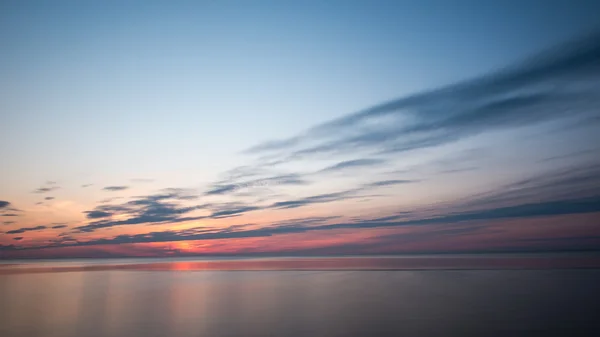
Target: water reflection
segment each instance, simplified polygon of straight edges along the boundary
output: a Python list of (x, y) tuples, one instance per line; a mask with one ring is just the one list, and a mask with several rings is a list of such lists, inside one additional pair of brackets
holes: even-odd
[(533, 333), (574, 334), (600, 332), (596, 316), (600, 309), (599, 270), (532, 271), (247, 271), (166, 272), (109, 270), (111, 271), (22, 274), (0, 276), (0, 336), (278, 336), (399, 336), (529, 335)]

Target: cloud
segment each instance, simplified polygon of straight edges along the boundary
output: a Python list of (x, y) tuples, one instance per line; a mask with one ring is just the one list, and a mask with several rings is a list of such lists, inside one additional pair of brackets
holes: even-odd
[(93, 219), (109, 217), (113, 215), (113, 213), (106, 212), (102, 211), (87, 211), (83, 213), (86, 213), (87, 215), (85, 216), (89, 219)]
[(228, 206), (221, 205), (219, 210), (213, 211), (209, 218), (215, 219), (220, 218), (224, 218), (238, 216), (244, 213), (261, 209), (260, 207), (254, 206), (242, 206), (238, 204), (234, 205), (226, 205)]
[(459, 168), (449, 169), (444, 169), (437, 172), (437, 173), (442, 174), (450, 174), (466, 172), (470, 172), (475, 171), (479, 169), (479, 167), (475, 166), (472, 166), (468, 167)]
[(53, 229), (57, 229), (66, 228), (67, 226), (68, 225), (60, 224), (62, 225), (57, 225), (50, 227)]
[(240, 188), (265, 187), (269, 187), (281, 185), (307, 185), (308, 181), (304, 179), (298, 174), (288, 174), (284, 175), (278, 175), (261, 179), (257, 179), (239, 183), (236, 185)]
[(366, 159), (358, 159), (340, 162), (336, 164), (323, 169), (321, 172), (333, 172), (340, 171), (348, 169), (357, 168), (367, 167), (380, 165), (386, 162), (382, 159), (370, 159), (364, 158)]
[(275, 223), (269, 224), (263, 228), (275, 227), (296, 226), (312, 226), (322, 224), (332, 220), (341, 218), (341, 216), (323, 216), (319, 217), (314, 217), (296, 218), (287, 220), (279, 221)]
[(56, 190), (61, 188), (57, 186), (50, 186), (48, 187), (41, 187), (35, 190), (34, 193), (38, 193), (38, 194), (51, 192)]
[(464, 203), (469, 206), (483, 206), (494, 204), (510, 203), (523, 200), (538, 200), (542, 199), (549, 200), (564, 198), (583, 197), (596, 195), (600, 188), (600, 164), (596, 164), (592, 163), (587, 165), (562, 168), (536, 174), (524, 179), (519, 180), (509, 184), (495, 188), (492, 191), (478, 194), (470, 197), (471, 201)]
[(82, 188), (86, 188), (94, 185), (92, 184), (85, 184), (81, 185)]
[(344, 200), (368, 197), (369, 196), (374, 197), (379, 195), (365, 195), (361, 193), (367, 192), (371, 189), (383, 186), (412, 183), (418, 181), (408, 180), (387, 180), (365, 184), (357, 188), (347, 190), (338, 192), (328, 193), (315, 195), (297, 199), (275, 202), (264, 208), (279, 209), (287, 209), (303, 207), (309, 205), (335, 202)]
[(215, 185), (209, 190), (205, 192), (205, 195), (220, 195), (235, 191), (239, 188), (237, 184), (228, 184), (226, 185)]
[[(408, 218), (412, 216), (414, 216), (413, 212), (404, 211), (396, 214), (377, 218), (369, 220), (370, 221), (374, 222), (389, 221), (395, 220)], [(364, 220), (359, 220), (362, 221)]]
[(373, 237), (374, 240), (357, 242), (343, 243), (322, 247), (302, 249), (295, 253), (308, 254), (329, 254), (334, 253), (339, 254), (341, 253), (352, 254), (358, 251), (364, 252), (373, 249), (378, 250), (388, 245), (400, 246), (404, 244), (413, 244), (417, 242), (421, 242), (460, 236), (461, 237), (469, 236), (478, 234), (484, 230), (488, 233), (490, 233), (488, 225), (477, 225), (471, 224), (465, 225), (457, 224), (453, 224), (447, 228), (436, 226), (429, 227), (425, 230), (414, 231), (395, 234), (378, 235)]
[(14, 237), (13, 240), (19, 241), (23, 239), (23, 237)]
[[(359, 193), (366, 192), (373, 187), (370, 183), (359, 188), (338, 192), (328, 193), (315, 195), (297, 199), (279, 201), (266, 205), (250, 205), (238, 202), (222, 203), (217, 203), (205, 204), (206, 207), (211, 209), (212, 213), (208, 218), (219, 218), (239, 216), (245, 213), (258, 210), (271, 209), (285, 209), (298, 208), (313, 204), (318, 204), (327, 203), (349, 199), (365, 197)], [(407, 183), (408, 181), (399, 181), (386, 181), (389, 185), (396, 183)]]
[(364, 186), (373, 187), (378, 187), (395, 185), (404, 184), (408, 184), (418, 182), (417, 180), (381, 180), (383, 181), (378, 181), (370, 183)]
[(257, 177), (263, 175), (270, 173), (267, 169), (261, 166), (243, 165), (245, 166), (240, 166), (232, 169), (228, 171), (224, 174), (226, 182), (232, 180), (236, 181), (241, 179)]
[[(205, 216), (184, 217), (183, 215), (206, 207), (205, 205), (185, 206), (181, 205), (181, 201), (194, 200), (196, 196), (189, 194), (190, 190), (180, 189), (164, 189), (159, 193), (151, 195), (139, 197), (121, 204), (113, 205), (99, 205), (93, 210), (84, 212), (88, 219), (102, 219), (97, 221), (93, 221), (88, 224), (72, 228), (76, 232), (92, 232), (98, 229), (127, 225), (146, 224), (173, 223), (203, 219)], [(118, 214), (119, 219), (112, 219)]]
[(129, 188), (128, 186), (106, 186), (108, 187), (104, 187), (103, 190), (108, 191), (120, 191), (125, 190)]
[(579, 151), (572, 152), (567, 154), (563, 154), (554, 156), (547, 157), (540, 160), (537, 162), (544, 163), (559, 160), (571, 159), (571, 158), (584, 156), (587, 155), (593, 155), (597, 156), (600, 152), (600, 148), (596, 148), (592, 149), (588, 149)]
[(296, 160), (306, 158), (319, 158), (358, 153), (388, 155), (434, 147), (458, 141), (467, 137), (491, 131), (522, 127), (560, 119), (587, 118), (598, 113), (597, 107), (600, 103), (600, 88), (593, 84), (600, 74), (600, 33), (540, 55), (530, 62), (479, 78), (387, 102), (316, 126), (301, 134), (277, 141), (270, 141), (250, 148), (245, 152), (257, 154), (271, 154), (280, 160)]
[(294, 200), (282, 201), (273, 203), (269, 208), (282, 209), (286, 209), (302, 207), (311, 204), (326, 203), (343, 200), (347, 199), (354, 198), (356, 193), (361, 191), (359, 188), (354, 190), (350, 190), (339, 192), (316, 195)]
[(15, 221), (4, 221), (3, 224), (6, 225), (10, 225), (16, 223)]
[(287, 186), (294, 185), (307, 185), (309, 182), (297, 174), (286, 174), (284, 175), (277, 175), (260, 179), (256, 179), (243, 181), (237, 181), (234, 179), (224, 182), (220, 182), (212, 185), (209, 190), (203, 193), (208, 196), (215, 195), (222, 195), (231, 194), (240, 190), (261, 187), (271, 187), (287, 185)]
[(179, 217), (176, 212), (163, 212), (163, 214), (153, 215), (140, 214), (125, 220), (106, 220), (94, 222), (87, 225), (80, 226), (73, 228), (74, 232), (92, 232), (99, 229), (127, 225), (148, 224), (167, 223), (171, 224), (181, 222), (205, 219), (205, 216), (189, 217)]
[(52, 197), (46, 197), (43, 199), (48, 200), (52, 200), (56, 198)]
[[(13, 207), (12, 206), (10, 202), (6, 201), (0, 200), (0, 212), (20, 212), (20, 210)], [(12, 217), (13, 216), (19, 216), (18, 214), (14, 213), (0, 213), (0, 216)]]
[(43, 230), (47, 228), (46, 226), (37, 226), (35, 227), (28, 227), (20, 228), (15, 230), (7, 231), (6, 234), (19, 234), (24, 233), (30, 231), (36, 231)]
[(161, 193), (156, 194), (137, 198), (142, 202), (145, 200), (154, 201), (171, 199), (174, 200), (184, 201), (189, 200), (194, 200), (198, 198), (193, 189), (177, 188), (166, 188), (161, 190)]

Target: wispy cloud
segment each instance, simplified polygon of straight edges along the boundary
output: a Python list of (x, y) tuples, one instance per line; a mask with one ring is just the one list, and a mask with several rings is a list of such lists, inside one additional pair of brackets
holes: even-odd
[[(93, 210), (84, 212), (88, 219), (97, 220), (84, 225), (73, 228), (74, 232), (92, 232), (98, 229), (118, 226), (131, 225), (165, 223), (172, 223), (202, 219), (205, 216), (184, 217), (183, 215), (206, 207), (202, 205), (190, 206), (185, 206), (181, 205), (181, 201), (193, 200), (196, 196), (188, 194), (188, 190), (178, 189), (166, 189), (159, 193), (141, 197), (137, 197), (132, 200), (116, 205), (99, 205)], [(118, 215), (119, 219), (112, 219)]]
[(232, 192), (236, 191), (238, 189), (238, 185), (236, 184), (227, 184), (225, 185), (213, 185), (209, 190), (205, 192), (205, 195), (221, 195)]
[(600, 190), (600, 164), (590, 164), (583, 166), (569, 167), (536, 174), (503, 186), (498, 187), (491, 191), (474, 195), (470, 197), (471, 201), (467, 205), (480, 206), (516, 202), (520, 200), (551, 200), (576, 196), (580, 197), (595, 196)]
[(55, 186), (51, 186), (49, 187), (41, 187), (35, 190), (34, 193), (46, 193), (54, 191), (60, 188), (61, 187)]
[(6, 234), (20, 234), (31, 231), (38, 231), (43, 230), (47, 228), (46, 226), (38, 226), (34, 227), (28, 227), (20, 228), (15, 230), (7, 231)]
[(103, 188), (103, 190), (108, 191), (120, 191), (125, 190), (129, 188), (129, 186), (107, 186)]
[(563, 160), (570, 159), (576, 157), (582, 157), (588, 155), (600, 156), (600, 148), (595, 148), (593, 149), (589, 149), (578, 151), (572, 152), (567, 154), (563, 154), (554, 156), (547, 157), (543, 159), (542, 159), (538, 162), (545, 163), (558, 160)]
[[(10, 217), (14, 216), (18, 216), (20, 215), (13, 212), (20, 212), (20, 210), (13, 207), (10, 202), (6, 201), (0, 200), (0, 216)], [(5, 212), (11, 212), (9, 213), (3, 213)]]
[(255, 206), (245, 205), (238, 203), (232, 203), (230, 204), (222, 204), (217, 206), (213, 206), (213, 211), (210, 217), (214, 219), (234, 217), (239, 216), (245, 213), (261, 209), (261, 207)]
[(600, 59), (600, 35), (596, 34), (535, 58), (535, 62), (528, 62), (491, 75), (435, 90), (401, 98), (321, 124), (301, 134), (283, 140), (266, 142), (248, 149), (248, 153), (272, 153), (282, 160), (297, 160), (307, 158), (361, 153), (383, 155), (435, 147), (489, 131), (521, 127), (541, 123), (545, 121), (595, 115), (600, 101), (600, 88), (591, 84), (600, 73), (600, 69), (597, 65)]
[(359, 159), (344, 161), (340, 162), (336, 164), (323, 169), (321, 172), (336, 172), (350, 169), (355, 168), (361, 168), (380, 165), (386, 162), (382, 159), (376, 159), (366, 158), (364, 159)]
[(210, 187), (204, 194), (208, 196), (215, 195), (222, 195), (231, 194), (235, 192), (239, 192), (240, 190), (261, 187), (289, 186), (298, 185), (305, 185), (309, 184), (309, 181), (297, 174), (286, 174), (284, 175), (279, 175), (271, 176), (259, 179), (245, 180), (231, 179), (225, 182), (219, 182), (210, 186)]
[(355, 198), (357, 193), (362, 190), (348, 190), (346, 191), (316, 195), (298, 199), (293, 200), (281, 201), (273, 203), (269, 208), (282, 209), (286, 209), (302, 207), (311, 204), (315, 204), (326, 203), (348, 199)]
[(95, 210), (93, 211), (87, 211), (83, 213), (85, 213), (87, 218), (89, 219), (93, 219), (104, 218), (109, 217), (113, 215), (113, 213), (106, 212), (104, 211)]
[(377, 187), (388, 186), (406, 184), (415, 183), (419, 181), (417, 180), (380, 180), (382, 181), (377, 181), (370, 183), (364, 186), (371, 187)]
[(55, 181), (47, 181), (44, 185), (36, 189), (33, 193), (36, 193), (41, 194), (51, 192), (60, 189), (60, 188)]

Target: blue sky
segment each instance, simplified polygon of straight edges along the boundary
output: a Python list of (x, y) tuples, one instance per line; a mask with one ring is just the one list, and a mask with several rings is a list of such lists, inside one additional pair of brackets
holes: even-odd
[[(80, 242), (151, 233), (164, 241), (165, 234), (193, 228), (220, 232), (232, 226), (269, 227), (275, 222), (297, 219), (295, 226), (313, 226), (368, 217), (410, 212), (414, 222), (431, 213), (448, 220), (446, 212), (465, 211), (476, 196), (505, 193), (506, 186), (535, 177), (548, 180), (566, 171), (588, 177), (587, 190), (571, 184), (584, 178), (573, 176), (564, 190), (527, 190), (508, 199), (496, 198), (495, 208), (595, 196), (598, 123), (597, 35), (585, 35), (598, 30), (599, 3), (592, 1), (307, 1), (286, 3), (277, 1), (219, 2), (108, 1), (94, 4), (75, 1), (8, 1), (1, 4), (0, 39), (4, 51), (0, 56), (0, 170), (0, 199), (19, 214), (3, 221), (2, 246), (46, 247), (66, 236)], [(376, 234), (360, 226), (344, 226), (357, 243), (399, 233)], [(271, 247), (273, 252), (298, 251), (282, 238), (248, 246)], [(243, 251), (244, 243), (224, 241), (221, 246), (207, 248), (205, 252)], [(321, 237), (303, 237), (302, 242), (323, 249), (346, 243), (340, 233), (340, 243), (320, 243)], [(40, 227), (34, 234), (17, 239), (7, 232)], [(199, 247), (180, 246), (180, 251), (204, 252)], [(438, 250), (434, 241), (423, 249)], [(567, 43), (583, 38), (582, 46)]]

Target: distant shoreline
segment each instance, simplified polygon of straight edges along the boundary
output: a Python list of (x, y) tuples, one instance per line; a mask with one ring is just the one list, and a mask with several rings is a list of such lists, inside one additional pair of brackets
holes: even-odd
[(249, 259), (272, 258), (288, 259), (301, 258), (387, 258), (433, 256), (437, 257), (450, 256), (465, 256), (486, 255), (491, 256), (538, 255), (542, 256), (557, 255), (600, 255), (600, 250), (590, 250), (583, 249), (579, 250), (570, 250), (552, 251), (548, 250), (526, 251), (483, 251), (461, 252), (423, 252), (392, 254), (367, 254), (353, 255), (345, 254), (327, 255), (275, 254), (249, 254), (245, 255), (227, 254), (186, 254), (167, 256), (117, 256), (95, 257), (53, 257), (49, 258), (31, 257), (5, 258), (0, 256), (0, 265), (8, 261), (61, 261), (84, 260), (110, 260), (151, 259), (162, 260), (185, 259), (233, 259), (240, 260)]

